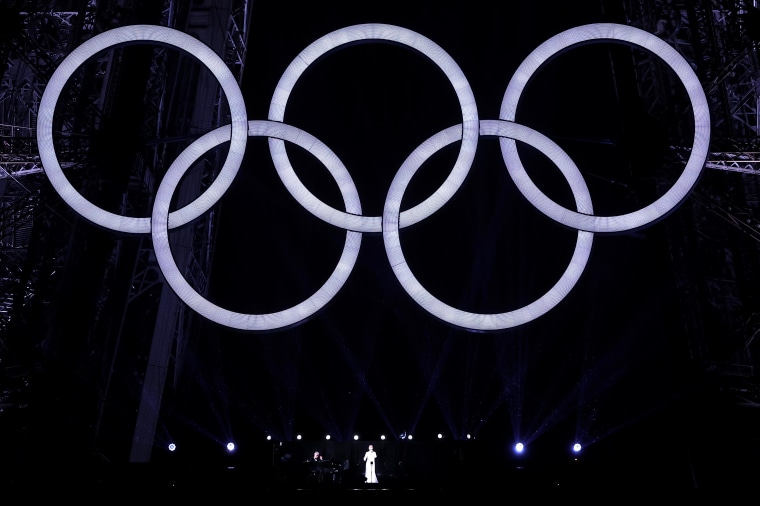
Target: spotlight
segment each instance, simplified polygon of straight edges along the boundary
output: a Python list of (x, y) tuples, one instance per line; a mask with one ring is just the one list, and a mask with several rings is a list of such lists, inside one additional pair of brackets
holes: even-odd
[(573, 452), (577, 453), (581, 451), (582, 448), (580, 443), (575, 443), (572, 448)]
[(235, 449), (235, 444), (231, 442), (227, 443), (226, 447), (229, 452), (233, 452)]
[(471, 435), (469, 433), (466, 435), (466, 439), (469, 440), (471, 439)]
[(326, 440), (330, 440), (331, 438), (330, 434), (327, 434), (325, 437)]
[(353, 439), (355, 440), (359, 440), (359, 436), (358, 435), (354, 435)]
[(296, 437), (297, 440), (301, 440), (302, 438), (301, 434), (298, 434)]
[(174, 443), (170, 443), (168, 446), (169, 451), (173, 452), (174, 451), (176, 450), (176, 445)]
[(408, 440), (412, 440), (413, 438), (413, 437), (410, 433), (407, 437)]
[(272, 438), (271, 435), (267, 435), (266, 438), (268, 441), (271, 441)]
[(386, 436), (385, 438), (385, 435), (381, 435), (380, 438), (381, 440), (385, 440)]
[(438, 433), (437, 436), (437, 438), (440, 439), (438, 440), (443, 439), (443, 437), (444, 437), (442, 433)]
[(523, 443), (519, 442), (515, 445), (514, 449), (516, 453), (521, 453), (524, 451), (524, 447)]

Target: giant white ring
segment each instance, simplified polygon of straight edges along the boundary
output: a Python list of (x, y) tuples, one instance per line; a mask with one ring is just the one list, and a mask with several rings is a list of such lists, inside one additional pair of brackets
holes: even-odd
[(710, 143), (710, 113), (706, 97), (700, 81), (686, 60), (673, 48), (655, 35), (637, 28), (618, 24), (600, 23), (571, 28), (550, 38), (530, 53), (518, 68), (509, 83), (502, 101), (499, 119), (515, 121), (516, 111), (520, 96), (533, 75), (548, 59), (572, 45), (595, 40), (613, 40), (626, 42), (650, 51), (662, 59), (676, 74), (682, 82), (691, 101), (694, 118), (694, 137), (692, 149), (683, 172), (671, 188), (657, 200), (637, 211), (616, 216), (594, 216), (566, 209), (547, 197), (529, 178), (518, 155), (515, 141), (507, 138), (500, 139), (502, 154), (509, 172), (522, 194), (540, 211), (552, 219), (575, 229), (597, 232), (618, 232), (642, 227), (665, 215), (677, 206), (687, 195), (696, 183), (704, 167)]
[[(220, 127), (196, 140), (174, 161), (159, 185), (152, 215), (152, 238), (157, 260), (166, 280), (175, 292), (189, 307), (209, 320), (234, 329), (249, 331), (260, 331), (280, 329), (297, 323), (311, 316), (327, 304), (342, 287), (355, 264), (361, 243), (362, 233), (348, 231), (343, 251), (336, 267), (327, 280), (313, 295), (295, 306), (278, 312), (266, 314), (248, 314), (231, 311), (214, 304), (205, 298), (189, 285), (175, 263), (168, 238), (169, 207), (174, 192), (182, 177), (195, 160), (210, 149), (230, 139), (230, 128)], [(271, 121), (249, 121), (248, 135), (274, 137), (295, 143), (308, 151), (326, 166), (338, 183), (348, 213), (361, 214), (358, 192), (344, 165), (330, 149), (311, 135), (293, 126)]]
[[(573, 254), (568, 266), (558, 281), (543, 295), (530, 304), (515, 310), (494, 314), (473, 313), (451, 307), (434, 296), (419, 283), (406, 262), (400, 243), (399, 228), (399, 210), (404, 191), (421, 164), (442, 147), (458, 140), (458, 127), (452, 127), (435, 135), (419, 146), (404, 162), (393, 180), (385, 203), (383, 217), (383, 236), (386, 252), (394, 273), (405, 290), (421, 307), (440, 319), (454, 325), (471, 330), (488, 331), (502, 330), (524, 324), (541, 316), (557, 305), (576, 284), (588, 261), (592, 245), (593, 233), (579, 230)], [(497, 120), (481, 120), (479, 135), (507, 137), (524, 142), (534, 147), (554, 162), (568, 181), (578, 208), (580, 212), (593, 213), (590, 194), (583, 178), (574, 162), (556, 143), (537, 131), (516, 123)]]
[[(448, 78), (459, 100), (463, 119), (461, 136), (462, 142), (458, 157), (448, 177), (434, 193), (422, 202), (401, 213), (401, 228), (416, 223), (430, 215), (446, 203), (460, 187), (469, 171), (476, 152), (479, 133), (478, 113), (471, 87), (458, 65), (441, 47), (429, 39), (411, 30), (393, 25), (379, 24), (361, 24), (338, 29), (318, 39), (302, 51), (286, 69), (277, 85), (270, 104), (269, 119), (275, 121), (283, 121), (288, 98), (298, 80), (308, 67), (327, 52), (353, 42), (376, 40), (392, 42), (415, 49), (434, 62)], [(369, 217), (352, 215), (332, 208), (316, 198), (301, 182), (289, 162), (283, 141), (274, 138), (269, 140), (270, 150), (279, 174), (287, 189), (302, 206), (329, 223), (345, 229), (366, 232), (380, 232), (382, 228), (382, 217)]]
[(89, 221), (111, 230), (128, 233), (149, 233), (151, 229), (150, 218), (127, 217), (109, 212), (95, 205), (80, 194), (67, 179), (58, 161), (53, 142), (53, 121), (56, 104), (67, 81), (86, 60), (101, 51), (120, 44), (149, 41), (170, 45), (188, 52), (206, 66), (217, 79), (226, 95), (231, 115), (231, 131), (229, 152), (219, 173), (207, 190), (195, 200), (184, 207), (171, 213), (169, 224), (170, 228), (180, 226), (193, 220), (213, 206), (230, 186), (241, 164), (247, 141), (247, 120), (245, 103), (236, 79), (222, 59), (207, 46), (194, 37), (167, 27), (148, 25), (133, 25), (112, 29), (90, 38), (67, 55), (53, 74), (44, 91), (39, 107), (37, 129), (39, 152), (44, 171), (55, 189), (69, 206)]

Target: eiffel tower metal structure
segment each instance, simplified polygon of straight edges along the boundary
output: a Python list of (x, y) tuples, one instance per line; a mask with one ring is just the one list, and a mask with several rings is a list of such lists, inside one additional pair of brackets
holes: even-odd
[[(98, 406), (86, 431), (92, 443), (89, 458), (99, 461), (149, 462), (164, 388), (182, 367), (183, 350), (197, 318), (164, 283), (148, 237), (123, 237), (99, 230), (72, 213), (46, 182), (36, 147), (36, 117), (45, 84), (66, 55), (85, 40), (108, 29), (129, 24), (156, 24), (175, 28), (195, 36), (219, 54), (240, 82), (243, 74), (250, 10), (246, 0), (178, 2), (117, 0), (41, 1), (12, 2), (0, 9), (2, 82), (0, 86), (0, 240), (0, 347), (3, 389), (0, 404), (6, 418), (20, 418), (14, 427), (32, 423), (30, 392), (41, 382), (56, 383), (55, 376), (69, 373), (51, 369), (46, 356), (70, 357), (77, 377), (72, 378)], [(215, 79), (190, 57), (175, 48), (125, 45), (96, 55), (72, 77), (56, 109), (56, 151), (71, 183), (106, 209), (129, 216), (148, 216), (158, 182), (176, 155), (197, 136), (229, 122), (223, 95)], [(178, 265), (201, 293), (205, 290), (216, 218), (213, 211), (170, 239), (179, 252)], [(197, 163), (177, 193), (181, 202), (210, 184), (224, 159), (223, 154), (210, 153)], [(114, 432), (133, 434), (130, 447), (108, 447), (106, 434)], [(130, 393), (135, 405), (114, 405), (115, 392), (133, 388), (136, 383), (142, 387)], [(90, 349), (91, 359), (80, 363), (72, 349)], [(99, 164), (116, 146), (123, 155), (106, 164)], [(70, 395), (73, 410), (80, 395)], [(98, 172), (97, 165), (108, 166), (107, 173)], [(60, 392), (65, 404), (69, 394)]]
[[(624, 3), (627, 23), (657, 34), (679, 51), (690, 63), (701, 80), (710, 104), (713, 121), (713, 136), (705, 173), (690, 198), (668, 222), (671, 254), (681, 297), (690, 356), (714, 382), (715, 388), (738, 405), (753, 408), (760, 407), (760, 345), (755, 338), (760, 331), (759, 292), (756, 288), (760, 275), (760, 151), (758, 104), (760, 97), (760, 65), (758, 61), (758, 45), (760, 41), (760, 10), (757, 0), (630, 0)], [(635, 63), (639, 92), (651, 115), (680, 114), (685, 105), (676, 99), (675, 86), (668, 74), (652, 59), (640, 54)], [(685, 145), (672, 145), (673, 160), (682, 160), (689, 150)]]

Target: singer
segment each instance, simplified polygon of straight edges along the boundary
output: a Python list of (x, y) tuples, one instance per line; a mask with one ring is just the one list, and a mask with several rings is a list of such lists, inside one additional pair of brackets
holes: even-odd
[(377, 455), (372, 444), (368, 445), (368, 450), (365, 454), (363, 459), (365, 462), (365, 483), (378, 483), (376, 472), (376, 463)]

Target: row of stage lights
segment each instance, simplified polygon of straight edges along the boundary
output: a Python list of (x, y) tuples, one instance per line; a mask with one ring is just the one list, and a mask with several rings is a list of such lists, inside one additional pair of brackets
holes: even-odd
[[(514, 447), (514, 452), (517, 454), (522, 454), (525, 450), (525, 445), (519, 441)], [(579, 443), (574, 443), (571, 448), (573, 453), (577, 454), (581, 452), (583, 446)], [(226, 447), (227, 451), (231, 453), (235, 451), (236, 447), (233, 442), (227, 442)], [(174, 452), (177, 448), (175, 443), (169, 443), (168, 448), (169, 452)], [(403, 434), (400, 439), (412, 440), (414, 436)], [(440, 440), (444, 439), (444, 435), (440, 433), (436, 436)], [(298, 434), (296, 437), (297, 440), (302, 440), (302, 435)], [(272, 438), (271, 435), (267, 435), (266, 439), (271, 442)], [(358, 435), (354, 435), (353, 439), (357, 441), (360, 439)], [(325, 436), (325, 440), (330, 440), (331, 436), (329, 434)], [(385, 435), (381, 435), (379, 439), (384, 440), (386, 439)], [(466, 437), (467, 440), (471, 439), (469, 433)]]

